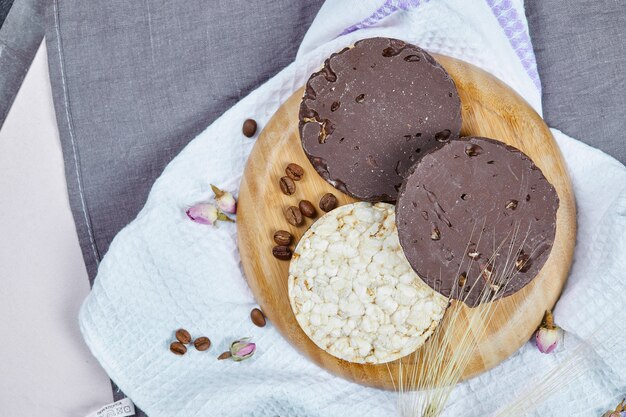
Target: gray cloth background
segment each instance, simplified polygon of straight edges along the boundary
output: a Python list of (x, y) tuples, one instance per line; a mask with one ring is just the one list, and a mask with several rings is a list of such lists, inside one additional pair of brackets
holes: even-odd
[[(228, 108), (293, 60), (299, 44), (322, 1), (267, 0), (254, 2), (241, 0), (221, 1), (188, 0), (183, 2), (110, 0), (48, 0), (46, 34), (54, 100), (63, 149), (70, 200), (87, 269), (91, 280), (95, 277), (98, 264), (116, 233), (134, 218), (144, 203), (151, 185), (167, 163), (194, 137)], [(543, 84), (545, 117), (550, 125), (605, 151), (622, 161), (626, 162), (626, 145), (622, 136), (626, 126), (626, 8), (621, 0), (531, 0), (526, 2), (529, 22)]]
[(557, 128), (570, 136), (583, 141), (606, 152), (626, 164), (626, 55), (626, 0), (525, 0), (526, 10), (543, 90), (543, 103), (544, 117), (549, 126)]
[(44, 13), (46, 0), (0, 0), (0, 128), (1, 128), (11, 106), (44, 35)]
[(143, 205), (152, 184), (167, 163), (194, 137), (226, 110), (293, 60), (300, 42), (321, 4), (321, 0), (305, 2), (287, 0), (249, 1), (242, 0), (220, 1), (189, 0), (175, 3), (161, 0), (128, 1), (124, 0), (51, 0), (48, 10), (46, 35), (54, 100), (63, 149), (70, 200), (89, 276), (93, 279), (99, 262), (116, 233), (134, 217)]

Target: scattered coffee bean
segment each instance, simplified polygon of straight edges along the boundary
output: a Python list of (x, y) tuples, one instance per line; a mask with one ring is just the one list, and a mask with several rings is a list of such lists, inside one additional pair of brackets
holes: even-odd
[(303, 216), (310, 218), (315, 218), (317, 214), (316, 210), (314, 206), (310, 201), (306, 200), (301, 200), (303, 201), (300, 201), (298, 206)]
[(286, 175), (295, 181), (297, 181), (301, 180), (304, 174), (304, 169), (300, 166), (299, 165), (294, 163), (289, 163), (285, 170), (286, 174)]
[(273, 238), (276, 243), (281, 246), (288, 246), (292, 243), (293, 239), (293, 236), (288, 231), (280, 230), (276, 232), (275, 231)]
[(190, 333), (186, 330), (181, 328), (176, 331), (175, 336), (178, 341), (183, 344), (189, 344), (191, 341), (191, 337)]
[(286, 195), (290, 195), (294, 194), (296, 187), (294, 182), (291, 178), (287, 176), (282, 176), (279, 184), (282, 192)]
[(299, 208), (294, 206), (289, 206), (285, 211), (285, 217), (288, 223), (294, 226), (298, 226), (302, 224), (303, 222), (303, 217), (301, 212)]
[(290, 248), (286, 246), (282, 246), (281, 245), (273, 247), (272, 252), (273, 256), (281, 260), (290, 260), (292, 257), (292, 252)]
[(242, 130), (243, 134), (247, 137), (253, 137), (256, 132), (257, 128), (257, 124), (255, 120), (251, 119), (247, 119), (243, 124)]
[(260, 327), (264, 327), (266, 324), (266, 320), (265, 316), (261, 310), (257, 308), (254, 308), (251, 312), (250, 314), (251, 320), (256, 326)]
[(226, 351), (219, 355), (217, 359), (220, 360), (224, 360), (230, 358), (232, 356), (230, 352), (231, 351)]
[(198, 337), (193, 343), (195, 348), (199, 351), (204, 351), (208, 350), (211, 345), (210, 339), (206, 337)]
[(175, 354), (178, 355), (184, 355), (187, 351), (187, 350), (186, 346), (182, 343), (178, 341), (177, 341), (170, 343), (170, 351)]
[(328, 212), (332, 210), (337, 207), (338, 202), (336, 197), (331, 193), (326, 193), (320, 200), (319, 205), (320, 209), (324, 211), (324, 212)]

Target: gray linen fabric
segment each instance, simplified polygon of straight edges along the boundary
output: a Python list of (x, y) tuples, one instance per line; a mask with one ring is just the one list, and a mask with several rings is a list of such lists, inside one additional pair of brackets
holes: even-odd
[(624, 134), (626, 130), (626, 0), (526, 0), (526, 10), (543, 89), (543, 102), (544, 116), (549, 125), (604, 151), (626, 164), (626, 140)]
[(44, 30), (44, 13), (46, 0), (0, 0), (0, 128), (1, 128), (35, 54), (43, 38)]
[[(51, 0), (47, 12), (46, 35), (53, 95), (63, 150), (70, 202), (90, 280), (94, 279), (98, 264), (116, 233), (134, 218), (143, 205), (152, 184), (167, 163), (192, 139), (226, 110), (293, 60), (304, 35), (321, 4), (321, 0), (298, 2), (287, 0), (248, 1), (244, 0), (216, 1), (190, 0), (179, 2), (156, 0), (131, 1), (125, 0)], [(115, 399), (124, 396), (114, 387)]]
[[(138, 213), (155, 178), (184, 145), (233, 104), (293, 60), (299, 44), (322, 1), (271, 0), (252, 2), (243, 0), (219, 1), (188, 0), (183, 2), (110, 0), (49, 0), (46, 31), (53, 95), (64, 154), (70, 201), (90, 279), (94, 278), (98, 263), (115, 234)], [(625, 129), (625, 28), (626, 8), (619, 1), (561, 0), (529, 0), (526, 6), (544, 90), (544, 109), (546, 118), (551, 125), (604, 150), (626, 162), (626, 151), (622, 133)]]
[(227, 109), (293, 60), (300, 42), (321, 4), (321, 0), (304, 2), (286, 0), (248, 1), (244, 0), (218, 1), (189, 0), (182, 2), (155, 0), (131, 1), (123, 0), (50, 0), (46, 34), (53, 94), (62, 143), (71, 204), (89, 276), (93, 279), (99, 262), (115, 234), (135, 216), (144, 203), (151, 185), (167, 163), (195, 136)]
[(0, 28), (1, 28), (5, 19), (8, 14), (9, 10), (10, 10), (13, 3), (13, 0), (0, 0)]

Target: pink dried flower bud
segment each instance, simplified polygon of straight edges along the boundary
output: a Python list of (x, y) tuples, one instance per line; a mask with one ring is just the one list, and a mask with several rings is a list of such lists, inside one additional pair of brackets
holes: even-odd
[(230, 347), (231, 356), (233, 360), (238, 361), (242, 361), (249, 358), (254, 354), (256, 350), (256, 346), (254, 343), (250, 342), (250, 338), (243, 338), (243, 339), (233, 342)]
[(538, 349), (541, 353), (550, 353), (555, 350), (563, 336), (563, 330), (554, 324), (552, 313), (548, 310), (545, 315), (543, 323), (537, 331), (535, 337), (536, 344)]
[(561, 337), (562, 332), (560, 328), (556, 327), (553, 329), (540, 328), (536, 334), (536, 345), (540, 352), (545, 353), (550, 353), (556, 348)]
[(211, 185), (212, 189), (219, 207), (223, 212), (232, 214), (236, 214), (237, 205), (236, 201), (232, 193), (224, 191), (212, 184)]
[(218, 208), (211, 204), (203, 203), (199, 203), (189, 208), (186, 212), (187, 216), (192, 220), (200, 224), (213, 225), (218, 221), (228, 221), (232, 222), (234, 221), (220, 211)]

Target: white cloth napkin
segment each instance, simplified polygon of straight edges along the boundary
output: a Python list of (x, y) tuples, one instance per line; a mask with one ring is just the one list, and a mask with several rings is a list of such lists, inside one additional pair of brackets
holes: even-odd
[[(299, 88), (327, 55), (361, 38), (383, 35), (403, 39), (432, 51), (460, 58), (486, 69), (509, 84), (540, 113), (540, 85), (521, 0), (361, 1), (329, 0), (322, 8), (301, 45), (296, 61), (224, 114), (195, 139), (170, 163), (153, 187), (143, 210), (115, 239), (102, 262), (95, 284), (81, 311), (80, 321), (85, 340), (110, 377), (151, 417), (238, 416), (392, 416), (396, 414), (396, 394), (354, 384), (334, 376), (308, 361), (285, 341), (271, 324), (259, 330), (247, 319), (255, 302), (240, 269), (235, 225), (223, 223), (216, 228), (196, 224), (185, 218), (185, 208), (210, 196), (209, 181), (229, 190), (237, 190), (245, 163), (254, 141), (241, 136), (241, 121), (252, 116), (262, 128), (283, 101)], [(570, 353), (577, 339), (594, 334), (591, 353), (584, 359), (589, 372), (551, 398), (532, 415), (543, 416), (598, 416), (626, 389), (626, 343), (616, 344), (617, 335), (626, 336), (626, 167), (603, 153), (553, 130), (568, 165), (578, 203), (579, 223), (575, 260), (567, 287), (556, 309), (556, 319), (570, 334), (559, 353), (543, 356), (530, 343), (494, 370), (457, 386), (447, 406), (444, 416), (485, 416), (515, 396)], [(209, 353), (192, 350), (180, 358), (167, 351), (174, 328), (185, 327), (194, 335), (208, 335), (214, 343)], [(233, 339), (252, 335), (259, 346), (255, 357), (243, 363), (215, 360)]]

